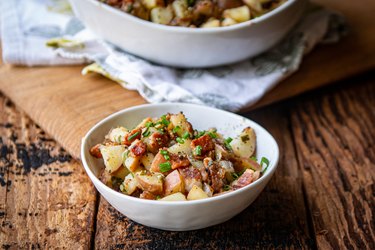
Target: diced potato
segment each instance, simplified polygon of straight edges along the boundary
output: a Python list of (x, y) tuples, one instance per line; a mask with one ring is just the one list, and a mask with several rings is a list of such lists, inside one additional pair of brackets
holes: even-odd
[(229, 9), (224, 10), (223, 15), (224, 18), (230, 18), (234, 20), (239, 23), (242, 22), (244, 22), (250, 20), (251, 16), (250, 15), (250, 9), (246, 6), (245, 5), (240, 7)]
[(179, 136), (183, 136), (186, 131), (190, 133), (192, 133), (192, 127), (190, 123), (187, 120), (183, 113), (177, 113), (179, 114), (174, 114), (170, 116), (170, 122), (172, 123), (174, 127), (177, 127), (177, 125), (180, 129), (176, 131), (177, 135)]
[(176, 17), (181, 18), (183, 18), (187, 16), (188, 14), (188, 8), (187, 1), (183, 0), (176, 0), (172, 3), (172, 7)]
[(238, 23), (233, 19), (231, 18), (223, 18), (225, 19), (221, 22), (221, 26), (230, 26)]
[(210, 19), (204, 23), (199, 27), (203, 28), (207, 28), (220, 27), (220, 20), (216, 19), (212, 18), (214, 19)]
[(168, 24), (173, 18), (173, 13), (172, 8), (168, 7), (165, 8), (161, 7), (156, 7), (151, 10), (151, 21), (155, 23), (162, 24)]
[(118, 169), (110, 175), (117, 177), (118, 178), (124, 179), (126, 175), (130, 174), (129, 173), (129, 171), (126, 167), (125, 168), (122, 164), (119, 169)]
[(186, 199), (185, 195), (179, 192), (177, 193), (176, 193), (163, 197), (165, 198), (160, 199), (160, 201), (186, 201)]
[(144, 155), (143, 155), (140, 160), (146, 170), (150, 170), (152, 162), (154, 159), (154, 155), (152, 153), (148, 153)]
[(130, 195), (137, 189), (138, 183), (133, 174), (131, 173), (129, 173), (125, 178), (123, 184), (123, 190), (121, 190), (125, 192), (129, 195)]
[(184, 182), (184, 186), (187, 193), (188, 192), (192, 189), (193, 186), (202, 187), (202, 177), (200, 171), (196, 168), (192, 166), (188, 166), (190, 167), (179, 169), (180, 174), (182, 177)]
[(221, 145), (215, 144), (215, 159), (216, 161), (220, 161), (223, 158), (227, 158), (228, 156), (228, 151), (223, 147)]
[(109, 173), (115, 172), (118, 168), (119, 169), (122, 164), (122, 155), (125, 150), (125, 147), (121, 145), (109, 146), (101, 145), (100, 147), (100, 151), (103, 157), (105, 168)]
[(175, 170), (169, 174), (165, 177), (164, 184), (164, 195), (169, 195), (175, 193), (180, 192), (184, 193), (185, 191), (183, 179), (178, 170)]
[(155, 195), (159, 195), (163, 193), (163, 182), (161, 177), (157, 175), (144, 174), (141, 172), (139, 172), (135, 174), (135, 177), (139, 184), (142, 190), (147, 191)]
[(125, 168), (126, 166), (129, 170), (129, 171), (133, 172), (139, 167), (140, 163), (140, 158), (138, 157), (134, 157), (129, 155), (125, 157), (124, 162)]
[(208, 198), (208, 195), (200, 188), (195, 185), (194, 185), (188, 194), (187, 199), (188, 200), (197, 200), (201, 199)]
[(192, 152), (192, 150), (190, 146), (191, 142), (191, 140), (187, 138), (183, 144), (179, 143), (177, 143), (170, 147), (168, 149), (169, 152), (175, 154), (181, 154), (190, 155)]
[(167, 161), (161, 153), (160, 152), (156, 154), (152, 162), (150, 170), (151, 172), (158, 173), (160, 172), (160, 167), (159, 167), (161, 163), (163, 163)]
[(253, 129), (249, 127), (247, 127), (242, 131), (240, 135), (232, 140), (230, 144), (235, 154), (240, 157), (247, 158), (251, 157), (254, 153), (256, 148), (256, 137), (255, 133)]
[(125, 136), (128, 134), (128, 130), (124, 127), (116, 127), (118, 128), (114, 128), (109, 132), (108, 137), (108, 139), (113, 142), (119, 143), (119, 144), (123, 141), (124, 141)]
[(244, 3), (253, 10), (259, 13), (261, 13), (263, 10), (262, 5), (260, 0), (243, 0)]

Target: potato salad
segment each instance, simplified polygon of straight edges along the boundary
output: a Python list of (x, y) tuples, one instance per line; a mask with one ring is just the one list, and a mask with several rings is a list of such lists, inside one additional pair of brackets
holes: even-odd
[(145, 199), (168, 201), (181, 201), (202, 199), (233, 191), (246, 186), (260, 178), (269, 165), (269, 161), (264, 157), (259, 161), (254, 157), (256, 149), (256, 135), (252, 127), (245, 127), (235, 138), (225, 137), (214, 128), (201, 131), (194, 129), (182, 112), (175, 114), (168, 114), (155, 118), (146, 118), (135, 127), (130, 129), (121, 126), (111, 129), (105, 137), (103, 142), (94, 146), (90, 150), (91, 155), (97, 158), (102, 158), (104, 164), (101, 179), (105, 184), (119, 192), (132, 196)]
[(101, 0), (101, 1), (139, 18), (156, 23), (173, 26), (196, 27), (207, 28), (228, 26), (247, 21), (260, 16), (274, 9), (287, 0)]

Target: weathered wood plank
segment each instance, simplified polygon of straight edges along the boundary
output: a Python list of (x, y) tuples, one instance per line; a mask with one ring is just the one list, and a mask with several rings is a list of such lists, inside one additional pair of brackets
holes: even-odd
[(17, 111), (11, 102), (0, 93), (0, 225), (0, 249), (47, 249), (51, 248), (70, 249), (89, 249), (92, 239), (95, 214), (96, 191), (79, 163), (73, 159), (59, 146), (24, 114)]
[(276, 137), (282, 151), (279, 168), (268, 186), (256, 201), (242, 213), (226, 223), (205, 229), (187, 232), (169, 232), (148, 228), (133, 222), (122, 215), (101, 198), (98, 211), (95, 249), (130, 249), (212, 249), (268, 248), (275, 247), (302, 249), (308, 249), (314, 247), (314, 239), (309, 235), (301, 181), (292, 140), (289, 130), (286, 112), (281, 109), (273, 108), (277, 110), (266, 109), (252, 114), (250, 116), (265, 125)]
[(375, 91), (375, 78), (373, 77), (364, 84), (356, 84), (339, 91), (321, 96), (317, 95), (310, 98), (309, 102), (302, 101), (291, 110), (292, 124), (299, 162), (302, 170), (307, 199), (313, 218), (313, 223), (317, 241), (317, 246), (322, 249), (375, 249), (375, 225), (374, 221), (375, 207)]

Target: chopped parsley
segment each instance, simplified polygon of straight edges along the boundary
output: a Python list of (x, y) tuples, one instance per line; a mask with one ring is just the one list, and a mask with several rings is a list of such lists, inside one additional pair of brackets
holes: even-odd
[(250, 157), (250, 159), (256, 161), (257, 162), (258, 161), (256, 157), (257, 156), (254, 156)]
[(238, 174), (235, 172), (233, 172), (232, 175), (233, 179), (235, 180), (239, 178), (239, 174)]
[(147, 137), (152, 133), (149, 131), (149, 127), (145, 128), (147, 129), (141, 134), (145, 137)]
[(202, 147), (199, 145), (195, 147), (194, 151), (195, 155), (199, 155), (197, 156), (201, 155), (202, 151), (201, 153), (202, 149)]
[(160, 170), (162, 173), (167, 172), (171, 170), (171, 163), (167, 161), (168, 162), (160, 163), (159, 166)]
[(140, 133), (138, 130), (137, 132), (133, 134), (128, 137), (128, 141), (131, 141), (137, 137)]

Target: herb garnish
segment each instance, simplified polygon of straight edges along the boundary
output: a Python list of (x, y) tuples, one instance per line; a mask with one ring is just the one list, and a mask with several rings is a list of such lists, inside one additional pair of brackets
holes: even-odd
[(182, 136), (183, 139), (185, 139), (189, 138), (190, 135), (188, 131), (186, 131)]
[(225, 191), (229, 191), (230, 189), (230, 185), (224, 185), (223, 190)]
[(195, 138), (197, 139), (204, 135), (206, 132), (205, 130), (201, 131), (197, 131), (197, 134)]
[(269, 165), (269, 161), (266, 157), (262, 157), (260, 163), (261, 167), (262, 165), (262, 168), (264, 163), (266, 167), (265, 168), (262, 172), (263, 173), (265, 173)]
[(180, 126), (177, 126), (173, 128), (173, 133), (177, 133), (181, 128)]
[(167, 150), (160, 150), (160, 152), (164, 157), (166, 160), (170, 160), (170, 157)]
[(241, 135), (241, 140), (244, 144), (245, 143), (250, 140), (249, 135), (244, 135), (242, 137)]
[(227, 149), (231, 150), (232, 148), (230, 144), (230, 143), (233, 139), (230, 137), (228, 137), (228, 138), (224, 140), (224, 144)]
[(167, 172), (171, 170), (171, 163), (167, 161), (168, 162), (160, 163), (159, 166), (160, 170), (162, 173)]
[(201, 155), (202, 147), (199, 145), (195, 147), (194, 151), (195, 155), (199, 155), (197, 156)]
[(162, 121), (161, 119), (162, 124), (165, 124), (163, 125), (168, 126), (170, 123), (171, 122), (166, 119), (166, 115), (165, 115), (161, 116)]
[(213, 139), (217, 138), (217, 134), (214, 132), (209, 131), (207, 134)]
[(138, 130), (137, 132), (131, 135), (127, 138), (128, 140), (129, 141), (130, 141), (136, 138), (140, 133)]
[(179, 137), (177, 137), (176, 140), (178, 143), (183, 144), (184, 144), (185, 141), (183, 141), (185, 140)]

